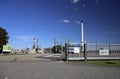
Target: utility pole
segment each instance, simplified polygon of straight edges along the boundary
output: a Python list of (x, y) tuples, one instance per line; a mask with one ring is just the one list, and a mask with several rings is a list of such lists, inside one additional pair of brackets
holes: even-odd
[(38, 38), (36, 38), (36, 53), (38, 53)]
[[(81, 30), (82, 42), (82, 47), (85, 47), (84, 46), (84, 29), (83, 24), (84, 24), (82, 20), (81, 21)], [(81, 48), (83, 49), (85, 48)]]
[(33, 48), (31, 49), (35, 49), (35, 38), (33, 38)]
[(86, 41), (84, 37), (84, 23), (81, 19), (81, 30), (82, 42), (82, 51), (84, 51), (84, 60), (87, 61), (87, 46)]
[(11, 38), (10, 44), (11, 50), (10, 54), (12, 54), (12, 40)]
[(57, 41), (55, 37), (54, 39), (54, 43), (55, 49), (55, 54), (57, 51)]
[(61, 54), (63, 51), (62, 41), (60, 45), (61, 49)]
[(87, 61), (87, 51), (86, 53), (87, 48), (87, 44), (85, 42), (84, 44), (84, 61)]

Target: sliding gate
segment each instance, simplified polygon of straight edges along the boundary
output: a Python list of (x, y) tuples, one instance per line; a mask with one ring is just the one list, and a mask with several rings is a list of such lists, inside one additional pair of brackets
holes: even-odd
[(109, 44), (105, 43), (89, 43), (85, 44), (79, 43), (66, 43), (65, 46), (65, 51), (66, 49), (65, 53), (65, 57), (66, 61), (71, 60), (97, 60), (101, 59), (99, 60), (104, 59), (120, 59), (120, 44), (113, 44), (107, 43)]
[(86, 48), (84, 43), (84, 45), (81, 43), (66, 43), (65, 46), (66, 51), (65, 52), (65, 57), (66, 61), (71, 60), (84, 60), (86, 58), (86, 54), (85, 50)]

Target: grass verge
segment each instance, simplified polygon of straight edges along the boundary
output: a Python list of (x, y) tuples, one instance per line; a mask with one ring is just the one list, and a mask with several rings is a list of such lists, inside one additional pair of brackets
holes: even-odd
[(72, 62), (77, 62), (87, 64), (92, 64), (101, 65), (114, 66), (119, 66), (120, 68), (120, 60), (90, 60), (88, 61), (74, 61)]

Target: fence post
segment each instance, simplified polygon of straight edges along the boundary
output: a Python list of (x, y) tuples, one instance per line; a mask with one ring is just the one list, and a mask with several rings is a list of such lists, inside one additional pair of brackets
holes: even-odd
[(110, 45), (111, 45), (109, 41), (109, 55), (111, 58), (111, 52)]
[(88, 44), (84, 43), (84, 61), (87, 61), (87, 45)]
[(98, 49), (97, 43), (96, 41), (96, 53)]
[(65, 61), (68, 62), (68, 38), (65, 43)]

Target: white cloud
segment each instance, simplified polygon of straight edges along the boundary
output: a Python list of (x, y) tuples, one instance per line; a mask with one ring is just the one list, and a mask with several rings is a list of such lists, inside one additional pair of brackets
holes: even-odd
[(70, 23), (70, 21), (66, 19), (62, 20), (64, 23)]
[(72, 0), (73, 1), (71, 2), (76, 4), (80, 1), (78, 0)]

